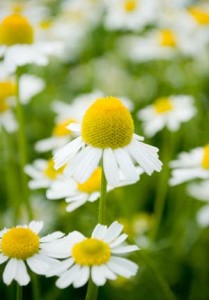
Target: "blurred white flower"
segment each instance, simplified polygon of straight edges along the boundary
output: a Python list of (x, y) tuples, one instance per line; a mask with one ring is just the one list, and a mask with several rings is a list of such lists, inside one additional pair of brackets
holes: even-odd
[(107, 279), (114, 280), (119, 276), (129, 278), (137, 274), (138, 265), (125, 258), (121, 258), (121, 254), (126, 254), (140, 249), (135, 245), (127, 245), (123, 243), (126, 239), (127, 235), (121, 233), (123, 226), (116, 221), (108, 227), (105, 225), (98, 224), (95, 228), (90, 238), (87, 238), (77, 231), (70, 233), (66, 239), (66, 243), (63, 247), (63, 253), (66, 253), (65, 260), (51, 267), (48, 271), (46, 275), (51, 276), (57, 275), (61, 277), (56, 282), (56, 286), (63, 289), (71, 285), (71, 284), (76, 288), (85, 285), (90, 278), (97, 286), (101, 286), (106, 283)]
[(173, 186), (176, 185), (180, 184), (184, 182), (199, 178), (200, 179), (208, 179), (209, 177), (209, 145), (204, 146), (206, 147), (199, 147), (192, 150), (188, 153), (187, 152), (183, 152), (178, 155), (177, 159), (170, 162), (170, 166), (172, 169), (171, 179), (169, 180), (169, 184)]
[(143, 121), (143, 126), (145, 134), (150, 137), (155, 135), (156, 133), (160, 131), (166, 126), (170, 131), (175, 131), (179, 130), (181, 124), (190, 120), (196, 113), (196, 109), (193, 104), (194, 100), (192, 96), (182, 95), (177, 96), (171, 96), (157, 99), (153, 104), (148, 106), (143, 109), (139, 110), (137, 114), (138, 119)]

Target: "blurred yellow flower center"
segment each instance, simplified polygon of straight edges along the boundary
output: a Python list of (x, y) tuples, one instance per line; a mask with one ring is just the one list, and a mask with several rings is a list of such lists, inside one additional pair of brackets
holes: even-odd
[(127, 108), (123, 105), (121, 101), (115, 97), (109, 96), (111, 97), (100, 98), (95, 101), (90, 107), (87, 111), (83, 118), (81, 132), (83, 140), (88, 144), (95, 147), (104, 149), (105, 148), (110, 148), (114, 149), (126, 146), (131, 142), (134, 131), (134, 127), (133, 120), (130, 113)]
[(9, 81), (0, 81), (0, 113), (1, 113), (7, 110), (9, 106), (7, 102), (7, 98), (15, 95), (16, 91), (16, 86), (13, 82)]
[(202, 167), (205, 169), (209, 169), (209, 145), (208, 145), (204, 147), (203, 156), (202, 163)]
[(90, 266), (95, 265), (99, 265), (104, 264), (110, 259), (111, 251), (110, 253), (110, 248), (108, 244), (102, 241), (92, 238), (87, 238), (87, 239), (74, 245), (72, 249), (72, 256), (77, 264)]
[(16, 227), (11, 229), (3, 235), (1, 243), (1, 250), (4, 255), (9, 257), (11, 258), (22, 259), (24, 260), (34, 255), (35, 254), (39, 251), (39, 236), (30, 229), (28, 228), (23, 228), (19, 227), (19, 228)]
[(24, 9), (24, 7), (23, 3), (14, 3), (12, 6), (12, 12), (15, 13), (22, 13)]
[(159, 99), (155, 101), (154, 106), (155, 111), (160, 114), (162, 114), (172, 110), (173, 109), (173, 105), (169, 98), (159, 98)]
[(0, 25), (0, 44), (1, 44), (9, 46), (19, 44), (32, 44), (34, 35), (33, 29), (32, 27), (26, 18), (18, 14), (12, 14), (4, 19)]
[(68, 135), (72, 133), (72, 131), (66, 128), (66, 127), (72, 123), (75, 123), (75, 120), (71, 119), (70, 120), (66, 120), (60, 123), (56, 124), (56, 125), (53, 130), (53, 135), (56, 136), (60, 136), (60, 137)]
[(54, 169), (54, 162), (51, 158), (47, 163), (47, 166), (45, 170), (44, 169), (44, 174), (49, 178), (53, 180), (57, 178), (57, 176), (62, 174), (64, 170), (65, 166), (65, 165), (57, 170)]
[(92, 193), (95, 192), (100, 191), (101, 185), (101, 179), (102, 171), (100, 167), (98, 167), (93, 173), (87, 181), (81, 184), (82, 183), (78, 183), (78, 189), (82, 192), (88, 193)]
[(135, 10), (137, 7), (137, 1), (135, 0), (125, 0), (124, 5), (124, 7), (127, 12), (131, 12)]
[(161, 30), (160, 35), (160, 45), (166, 47), (175, 47), (176, 45), (176, 39), (174, 33), (170, 30), (164, 29), (166, 30)]
[(52, 25), (52, 21), (50, 20), (43, 20), (39, 23), (39, 27), (44, 30), (45, 30), (49, 29)]
[(189, 11), (192, 16), (196, 21), (198, 24), (203, 25), (209, 25), (209, 11), (206, 12), (199, 8), (198, 8), (193, 7), (189, 9)]

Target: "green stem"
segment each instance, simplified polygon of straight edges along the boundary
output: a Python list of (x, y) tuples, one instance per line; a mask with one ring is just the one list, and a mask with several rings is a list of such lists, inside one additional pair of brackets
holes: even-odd
[(105, 177), (103, 165), (102, 166), (102, 170), (101, 187), (101, 193), (99, 203), (98, 221), (98, 223), (103, 224), (105, 224), (106, 216), (106, 203), (107, 187), (107, 182)]
[(22, 300), (22, 286), (20, 286), (17, 284), (16, 296), (16, 300)]
[(19, 70), (17, 70), (16, 75), (16, 83), (17, 87), (16, 100), (16, 105), (18, 121), (19, 125), (18, 130), (18, 141), (19, 155), (21, 174), (22, 188), (23, 200), (25, 204), (28, 214), (29, 218), (32, 219), (32, 211), (30, 206), (29, 197), (29, 191), (27, 183), (27, 177), (24, 171), (24, 167), (26, 166), (27, 162), (27, 146), (25, 136), (25, 128), (24, 119), (20, 97), (19, 88), (20, 74)]
[(97, 299), (98, 291), (98, 287), (91, 281), (93, 280), (89, 280), (87, 291), (86, 297), (85, 300), (95, 300)]
[(41, 299), (40, 292), (40, 288), (39, 284), (38, 277), (36, 274), (32, 273), (31, 272), (32, 284), (33, 300), (39, 300)]

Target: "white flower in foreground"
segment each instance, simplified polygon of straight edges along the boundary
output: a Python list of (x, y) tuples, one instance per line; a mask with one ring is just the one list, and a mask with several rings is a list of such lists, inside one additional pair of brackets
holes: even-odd
[(27, 271), (26, 265), (36, 274), (44, 275), (46, 271), (49, 267), (58, 262), (54, 257), (59, 257), (59, 252), (62, 246), (60, 246), (61, 241), (64, 234), (58, 231), (48, 235), (44, 237), (40, 237), (39, 233), (43, 226), (43, 222), (32, 221), (27, 225), (13, 227), (9, 229), (3, 229), (0, 233), (0, 264), (7, 262), (5, 269), (3, 273), (3, 280), (5, 284), (9, 285), (14, 280), (16, 280), (20, 286), (27, 285), (30, 281), (30, 277)]
[(25, 173), (33, 179), (29, 181), (29, 185), (30, 189), (48, 188), (54, 181), (63, 176), (64, 167), (60, 168), (59, 170), (55, 170), (54, 167), (54, 163), (52, 159), (47, 160), (41, 159), (36, 159), (32, 165), (29, 165), (29, 164), (25, 166)]
[(154, 104), (150, 105), (139, 111), (137, 115), (139, 119), (143, 121), (143, 125), (145, 134), (150, 137), (155, 135), (159, 131), (166, 127), (171, 131), (176, 131), (180, 128), (181, 123), (189, 121), (196, 113), (196, 109), (193, 104), (194, 100), (193, 97), (185, 95), (181, 95), (177, 96), (172, 96), (164, 98), (160, 98), (155, 101)]
[[(65, 200), (68, 204), (66, 208), (66, 211), (70, 212), (85, 204), (87, 201), (92, 202), (96, 201), (100, 197), (101, 185), (102, 169), (99, 167), (95, 169), (92, 175), (88, 178), (86, 182), (82, 183), (78, 183), (72, 179), (63, 177), (53, 182), (50, 186), (46, 193), (46, 197), (51, 200), (55, 200), (65, 198)], [(130, 182), (124, 179), (121, 173), (119, 184), (118, 187), (119, 187), (135, 183), (136, 182)], [(142, 168), (138, 168), (138, 178), (143, 172)], [(113, 187), (108, 186), (107, 189), (109, 191), (113, 189)]]
[(158, 5), (157, 1), (149, 0), (116, 0), (112, 1), (106, 1), (107, 11), (105, 17), (105, 25), (107, 29), (112, 30), (124, 29), (133, 30), (137, 30), (143, 28), (147, 25), (153, 22), (158, 16), (157, 11)]
[(184, 152), (179, 154), (178, 158), (175, 160), (170, 162), (170, 166), (173, 170), (172, 171), (172, 176), (170, 180), (169, 181), (170, 185), (177, 185), (182, 183), (188, 181), (199, 178), (200, 179), (208, 179), (209, 177), (209, 145), (204, 146), (206, 147), (199, 147), (192, 150), (188, 153)]
[(107, 279), (111, 280), (115, 280), (118, 275), (127, 278), (136, 275), (138, 268), (136, 264), (125, 258), (120, 257), (121, 254), (126, 254), (138, 250), (137, 245), (125, 245), (122, 243), (126, 240), (127, 235), (121, 233), (123, 226), (117, 222), (113, 222), (109, 227), (98, 224), (95, 228), (90, 238), (87, 238), (78, 232), (72, 232), (66, 239), (66, 244), (63, 248), (63, 254), (66, 253), (66, 259), (49, 269), (46, 275), (51, 276), (57, 275), (61, 277), (56, 282), (56, 286), (60, 288), (65, 288), (72, 284), (76, 288), (80, 287), (86, 284), (90, 277), (97, 286), (101, 286), (105, 284)]
[[(187, 190), (187, 191), (190, 196), (195, 198), (201, 201), (207, 202), (209, 203), (209, 180), (206, 180), (199, 183), (193, 183), (188, 185)], [(196, 218), (198, 223), (201, 227), (205, 227), (209, 226), (209, 204), (206, 205), (204, 205), (197, 213), (197, 214)]]
[[(66, 175), (71, 176), (79, 183), (84, 183), (91, 175), (98, 166), (102, 159), (105, 176), (109, 185), (114, 187), (118, 185), (119, 181), (119, 171), (121, 171), (125, 179), (133, 182), (138, 180), (138, 174), (135, 163), (139, 164), (144, 171), (149, 175), (156, 171), (160, 172), (162, 164), (158, 157), (158, 148), (142, 143), (143, 137), (134, 134), (134, 125), (132, 117), (126, 107), (122, 104), (120, 100), (114, 97), (98, 98), (89, 108), (83, 118), (81, 126), (81, 136), (66, 145), (55, 153), (55, 168), (58, 169), (63, 165), (67, 164), (65, 171)], [(71, 129), (80, 130), (77, 125), (70, 126)]]
[(57, 55), (57, 48), (61, 47), (61, 45), (55, 46), (56, 42), (34, 41), (34, 30), (32, 26), (26, 18), (19, 14), (15, 13), (11, 15), (4, 18), (0, 25), (0, 52), (4, 57), (4, 63), (10, 72), (14, 72), (17, 67), (23, 66), (28, 64), (47, 65), (48, 61), (48, 55)]

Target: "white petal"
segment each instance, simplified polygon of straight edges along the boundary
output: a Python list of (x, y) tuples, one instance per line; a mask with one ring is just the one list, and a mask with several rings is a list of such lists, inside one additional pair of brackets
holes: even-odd
[(105, 277), (106, 278), (112, 280), (114, 280), (118, 277), (105, 265), (101, 265), (100, 267), (101, 271)]
[(124, 233), (124, 234), (121, 235), (112, 242), (110, 243), (110, 247), (113, 248), (117, 246), (123, 242), (125, 241), (128, 236), (128, 235)]
[(35, 255), (31, 257), (26, 260), (30, 268), (33, 272), (38, 274), (40, 275), (44, 275), (45, 273), (49, 268), (51, 266), (56, 263), (57, 263), (57, 260), (54, 259), (41, 254), (35, 254)]
[(54, 157), (55, 163), (55, 169), (58, 169), (64, 165), (72, 159), (76, 154), (82, 146), (84, 144), (82, 141), (81, 137), (79, 137), (77, 138), (56, 152)]
[(9, 258), (1, 253), (0, 254), (0, 264), (1, 264), (8, 260)]
[(75, 201), (69, 204), (66, 208), (66, 210), (67, 212), (71, 212), (83, 205), (85, 202), (86, 204), (86, 200), (81, 200), (79, 201)]
[(48, 269), (45, 274), (48, 278), (49, 277), (53, 276), (58, 275), (58, 276), (64, 272), (73, 265), (74, 261), (72, 258), (68, 258), (70, 259), (67, 259), (63, 261), (59, 262), (56, 264), (55, 264)]
[(41, 221), (31, 221), (29, 224), (29, 228), (35, 232), (35, 233), (39, 233), (43, 227), (43, 222)]
[(30, 282), (30, 278), (27, 271), (25, 264), (22, 260), (18, 260), (16, 272), (15, 279), (19, 284), (20, 286), (24, 286), (26, 285)]
[(136, 170), (136, 168), (133, 163), (130, 157), (130, 155), (123, 149), (122, 148), (114, 150), (114, 153), (118, 164), (125, 177), (126, 178), (131, 181), (136, 182), (139, 178), (139, 176)]
[(74, 288), (78, 288), (84, 285), (85, 285), (89, 278), (90, 274), (90, 268), (86, 266), (85, 267), (81, 267), (79, 274), (79, 275), (73, 282), (73, 284)]
[(77, 123), (72, 123), (67, 126), (65, 127), (72, 131), (79, 132), (81, 132), (81, 125)]
[(80, 268), (80, 266), (78, 265), (74, 265), (71, 269), (67, 271), (63, 274), (60, 277), (56, 282), (56, 286), (60, 288), (65, 288), (72, 284), (73, 281), (77, 279), (79, 274)]
[(111, 252), (114, 254), (119, 254), (132, 252), (140, 249), (135, 245), (130, 245), (128, 246), (120, 247), (112, 249)]
[(56, 231), (56, 232), (49, 234), (48, 235), (41, 238), (40, 241), (40, 242), (44, 242), (44, 243), (53, 241), (59, 239), (64, 236), (64, 233), (60, 232), (61, 231)]
[(107, 231), (107, 226), (105, 225), (97, 224), (94, 230), (93, 231), (92, 235), (90, 236), (93, 238), (103, 239), (103, 238)]
[(3, 280), (6, 285), (12, 284), (11, 283), (15, 277), (18, 263), (17, 259), (13, 259), (15, 258), (11, 259), (10, 259), (6, 265), (6, 266), (3, 273)]
[(100, 196), (100, 192), (94, 192), (89, 196), (88, 200), (89, 202), (93, 202), (97, 200)]
[(126, 278), (130, 278), (131, 276), (136, 275), (138, 269), (138, 265), (132, 262), (131, 261), (124, 258), (118, 257), (111, 257), (110, 261), (107, 264), (107, 265), (111, 270), (117, 274)]
[(92, 280), (97, 286), (101, 286), (105, 284), (106, 283), (106, 279), (101, 267), (99, 266), (93, 266), (91, 270), (91, 274)]
[(123, 225), (118, 223), (117, 221), (116, 221), (111, 224), (103, 238), (105, 242), (109, 243), (113, 241), (113, 240), (119, 236), (123, 228)]
[(107, 181), (109, 185), (114, 186), (112, 187), (117, 186), (117, 185), (119, 181), (119, 171), (116, 159), (114, 155), (114, 151), (110, 148), (108, 148), (104, 150), (103, 155), (103, 164), (105, 176)]

